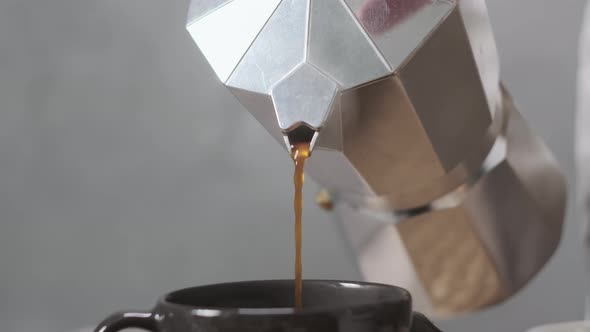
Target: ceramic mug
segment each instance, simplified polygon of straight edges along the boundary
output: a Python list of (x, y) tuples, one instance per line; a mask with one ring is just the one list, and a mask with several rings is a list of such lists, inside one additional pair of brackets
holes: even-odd
[(293, 308), (294, 298), (294, 280), (273, 280), (271, 281), (252, 281), (218, 284), (185, 289), (176, 291), (161, 297), (154, 308), (148, 311), (129, 311), (115, 313), (98, 325), (94, 332), (114, 332), (129, 328), (138, 328), (153, 332), (328, 332), (409, 332), (440, 332), (437, 328), (421, 314), (412, 312), (411, 297), (406, 290), (393, 286), (361, 282), (314, 280), (305, 280), (303, 286), (303, 308)]

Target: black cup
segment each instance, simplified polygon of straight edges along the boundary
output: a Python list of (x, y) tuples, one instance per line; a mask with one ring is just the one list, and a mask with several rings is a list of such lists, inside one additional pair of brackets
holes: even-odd
[(370, 283), (335, 281), (305, 280), (303, 287), (303, 309), (293, 309), (294, 297), (294, 280), (274, 280), (272, 281), (254, 281), (218, 284), (185, 289), (173, 292), (161, 298), (153, 310), (144, 312), (134, 311), (116, 313), (102, 322), (94, 332), (115, 332), (127, 328), (139, 328), (154, 332), (351, 332), (402, 332), (413, 331), (417, 332), (438, 331), (424, 316), (412, 313), (410, 295), (406, 290), (392, 286)]

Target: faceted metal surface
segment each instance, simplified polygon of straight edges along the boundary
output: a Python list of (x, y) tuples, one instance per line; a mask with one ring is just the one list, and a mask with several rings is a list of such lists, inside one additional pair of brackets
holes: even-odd
[[(338, 86), (332, 81), (314, 67), (304, 64), (297, 68), (275, 86), (272, 91), (272, 98), (275, 106), (280, 127), (289, 130), (304, 123), (315, 129), (320, 128), (323, 124), (328, 116), (337, 95)], [(325, 111), (318, 113), (318, 109)]]
[[(338, 92), (390, 74), (391, 68), (343, 0), (258, 0), (208, 1), (202, 2), (194, 0), (189, 15), (187, 29), (218, 76), (228, 87), (255, 94), (272, 94), (272, 88), (303, 63), (313, 66), (332, 81), (329, 85), (337, 85)], [(279, 122), (279, 118), (301, 119), (297, 121), (317, 129), (327, 127), (325, 122), (333, 107), (315, 107), (311, 106), (308, 110), (289, 109), (277, 110), (275, 124), (284, 132), (292, 128), (293, 121)], [(307, 123), (303, 117), (323, 120), (315, 123)], [(330, 141), (325, 146), (339, 146), (342, 142)], [(258, 105), (248, 104), (253, 114)]]
[[(229, 2), (197, 20), (189, 21), (187, 29), (190, 34), (207, 60), (222, 82), (225, 82), (267, 21), (270, 17), (280, 0), (238, 0)], [(200, 2), (200, 0), (190, 3)]]
[[(343, 92), (395, 73), (404, 75), (409, 94), (413, 97), (412, 83), (417, 82), (417, 95), (437, 93), (441, 96), (451, 96), (448, 92), (464, 89), (464, 95), (473, 95), (474, 102), (487, 102), (489, 118), (495, 109), (498, 93), (497, 61), (485, 10), (481, 0), (466, 0), (459, 5), (449, 0), (345, 0), (236, 0), (228, 2), (195, 0), (191, 7), (188, 28), (197, 44), (220, 78), (229, 87), (256, 94), (272, 94), (272, 88), (303, 63), (311, 65), (338, 85), (338, 89)], [(268, 128), (274, 124), (286, 133), (297, 122), (319, 129), (336, 126), (326, 122), (335, 106), (311, 105), (305, 109), (275, 109), (276, 121), (263, 120), (269, 131), (275, 132), (277, 128)], [(448, 129), (438, 135), (433, 127), (428, 129), (446, 170), (453, 167), (460, 158), (448, 150), (449, 140), (456, 140), (453, 136), (439, 143), (440, 137), (447, 137)], [(468, 112), (470, 104), (463, 108), (470, 118), (465, 121), (475, 121), (471, 131), (478, 132), (486, 125), (486, 115), (480, 112)], [(323, 138), (321, 132), (317, 148), (330, 148), (344, 145), (338, 136)], [(442, 97), (437, 96), (423, 101), (456, 107)], [(436, 113), (421, 118), (425, 125), (439, 122)], [(266, 106), (249, 103), (248, 108), (252, 113), (260, 113), (257, 109)], [(474, 66), (473, 70), (462, 70), (464, 60)], [(305, 121), (309, 118), (323, 120), (312, 124)], [(423, 89), (419, 86), (429, 82), (432, 88)], [(431, 50), (421, 51), (425, 44), (432, 45)], [(463, 74), (473, 75), (469, 78), (457, 77)], [(432, 38), (433, 33), (447, 35)], [(456, 38), (458, 46), (450, 45)], [(429, 64), (428, 71), (420, 67)], [(448, 116), (444, 109), (438, 113)], [(442, 24), (448, 28), (439, 29)], [(474, 26), (464, 26), (465, 22)]]
[(342, 118), (341, 95), (337, 95), (335, 99), (324, 126), (321, 130), (321, 135), (318, 135), (318, 139), (316, 145), (322, 147), (318, 150), (327, 150), (342, 151), (343, 147), (342, 132)]
[(345, 4), (341, 1), (326, 0), (322, 1), (311, 1), (311, 9), (307, 61), (320, 69), (335, 80), (344, 89), (354, 87), (387, 75), (392, 72), (371, 40)]
[[(398, 74), (343, 92), (341, 99), (342, 127), (342, 152), (350, 167), (330, 168), (331, 173), (342, 173), (338, 176), (326, 177), (315, 175), (323, 171), (315, 168), (328, 167), (309, 162), (308, 171), (321, 185), (358, 204), (382, 197), (387, 206), (399, 209), (410, 209), (427, 203), (463, 184), (478, 170), (494, 143), (500, 129), (502, 118), (498, 109), (490, 110), (473, 59), (469, 56), (470, 52), (467, 36), (463, 33), (459, 12), (455, 10), (423, 44), (421, 49), (399, 69)], [(341, 179), (360, 176), (369, 187), (345, 188)], [(372, 192), (372, 198), (360, 193)], [(343, 173), (351, 168), (355, 172)], [(315, 151), (316, 156), (323, 152)]]
[(413, 0), (345, 0), (389, 64), (394, 70), (400, 67), (406, 60), (423, 41), (455, 7), (453, 1)]
[(305, 60), (305, 53), (308, 7), (306, 0), (282, 0), (274, 13), (260, 33), (237, 67), (227, 83), (228, 86), (258, 93), (270, 94), (272, 87), (292, 71)]
[(398, 69), (400, 79), (436, 153), (441, 166), (447, 171), (451, 170), (463, 159), (465, 151), (470, 151), (472, 144), (477, 143), (490, 125), (492, 115), (498, 109), (489, 107), (467, 35), (458, 9), (455, 9), (447, 18), (404, 66)]
[(499, 60), (495, 42), (488, 15), (485, 0), (473, 0), (463, 1), (461, 0), (458, 8), (468, 37), (470, 42), (471, 52), (476, 65), (484, 92), (489, 105), (490, 109), (495, 109), (501, 107), (502, 103), (501, 93), (499, 91), (498, 81), (500, 80), (500, 71)]
[(462, 198), (455, 206), (439, 209), (422, 209), (411, 215), (390, 214), (389, 224), (383, 222), (383, 216), (376, 217), (366, 210), (351, 209), (349, 204), (335, 201), (338, 219), (358, 260), (358, 266), (367, 280), (398, 285), (411, 290), (417, 309), (440, 317), (448, 317), (459, 313), (477, 310), (505, 300), (520, 290), (541, 269), (552, 255), (559, 243), (565, 208), (565, 182), (550, 152), (530, 130), (507, 95), (505, 102), (505, 119), (499, 139), (505, 141), (507, 150), (491, 151), (490, 155), (499, 154), (500, 160), (482, 169), (478, 178), (462, 189)]
[[(408, 210), (427, 204), (464, 184), (477, 173), (496, 140), (502, 123), (501, 107), (491, 108), (478, 68), (459, 7), (455, 7), (438, 25), (395, 73), (385, 78), (343, 91), (339, 109), (341, 113), (341, 134), (324, 139), (321, 131), (317, 150), (313, 155), (318, 159), (322, 159), (324, 144), (341, 147), (341, 160), (350, 165), (336, 167), (311, 160), (308, 165), (308, 173), (321, 185), (353, 204), (393, 208), (400, 210)], [(347, 185), (350, 183), (363, 183), (367, 187)], [(501, 96), (498, 80), (494, 91)], [(363, 181), (352, 181), (352, 177), (361, 177)], [(462, 4), (470, 3), (466, 0)]]

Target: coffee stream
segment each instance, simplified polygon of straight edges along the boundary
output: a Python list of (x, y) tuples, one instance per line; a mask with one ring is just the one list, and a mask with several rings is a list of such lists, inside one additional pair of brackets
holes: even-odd
[(292, 146), (291, 155), (295, 163), (294, 182), (294, 203), (295, 225), (295, 307), (298, 308), (302, 307), (302, 233), (302, 210), (303, 204), (302, 189), (304, 181), (304, 166), (306, 161), (310, 154), (310, 142), (301, 142)]

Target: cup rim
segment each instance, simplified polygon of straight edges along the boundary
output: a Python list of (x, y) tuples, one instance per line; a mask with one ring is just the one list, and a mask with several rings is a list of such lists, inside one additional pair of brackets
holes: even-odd
[(346, 305), (336, 303), (332, 305), (326, 305), (300, 308), (288, 307), (277, 307), (273, 308), (266, 307), (254, 308), (232, 307), (221, 307), (201, 305), (189, 305), (170, 301), (170, 297), (183, 293), (196, 291), (211, 287), (277, 283), (293, 283), (293, 279), (268, 279), (264, 280), (254, 280), (227, 282), (212, 284), (207, 284), (194, 287), (185, 288), (170, 292), (160, 297), (158, 303), (167, 306), (185, 310), (190, 310), (193, 316), (206, 317), (212, 317), (232, 315), (245, 316), (284, 316), (314, 314), (329, 312), (337, 312), (355, 310), (361, 310), (367, 308), (373, 308), (377, 305), (402, 305), (407, 304), (409, 313), (411, 312), (412, 299), (410, 294), (406, 289), (391, 285), (371, 282), (339, 280), (307, 279), (303, 281), (304, 285), (312, 283), (353, 288), (364, 287), (376, 287), (389, 290), (389, 294), (373, 302), (360, 302)]

